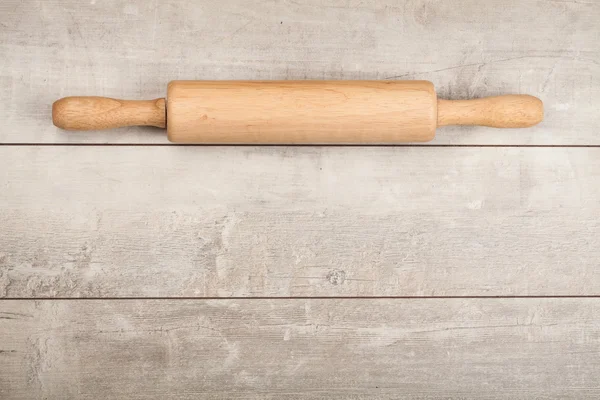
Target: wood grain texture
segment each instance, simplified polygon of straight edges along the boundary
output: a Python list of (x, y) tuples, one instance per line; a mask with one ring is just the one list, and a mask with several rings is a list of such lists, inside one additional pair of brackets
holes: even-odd
[(0, 295), (6, 297), (227, 296), (382, 296), (507, 295), (600, 295), (600, 200), (600, 148), (272, 147), (116, 147), (112, 146), (4, 148), (0, 148)]
[(434, 299), (427, 300), (376, 299), (308, 300), (244, 300), (151, 301), (147, 300), (113, 301), (2, 301), (0, 313), (0, 330), (6, 335), (0, 344), (0, 396), (5, 400), (40, 398), (53, 399), (150, 399), (242, 399), (322, 399), (376, 399), (399, 398), (424, 399), (530, 399), (534, 398), (591, 399), (600, 397), (600, 344), (600, 303), (598, 299)]
[[(600, 148), (488, 148), (398, 147), (394, 148), (70, 146), (0, 146), (0, 343), (0, 399), (165, 399), (208, 398), (467, 399), (599, 398), (599, 298), (373, 299), (368, 296), (600, 296)], [(545, 122), (528, 130), (495, 131), (487, 128), (447, 127), (439, 130), (433, 144), (600, 145), (600, 46), (600, 2), (557, 0), (520, 1), (350, 0), (147, 1), (137, 0), (0, 0), (0, 143), (168, 143), (161, 130), (135, 127), (104, 132), (68, 133), (51, 126), (51, 102), (68, 95), (137, 99), (164, 97), (167, 81), (186, 79), (412, 79), (433, 81), (441, 98), (459, 100), (504, 94), (533, 94), (546, 104)], [(105, 296), (241, 297), (215, 300), (38, 300)], [(359, 299), (249, 299), (261, 296), (366, 296)]]
[(435, 90), (431, 82), (423, 81), (310, 81), (174, 81), (169, 84), (167, 99), (169, 140), (180, 143), (253, 144), (373, 144), (429, 141), (434, 137), (437, 124), (437, 100)]
[(498, 132), (486, 128), (456, 127), (440, 129), (434, 143), (478, 144), (600, 144), (598, 103), (600, 99), (600, 50), (598, 46), (600, 5), (597, 1), (536, 1), (502, 0), (480, 1), (382, 0), (367, 2), (355, 0), (309, 1), (236, 1), (203, 2), (166, 0), (158, 2), (120, 0), (104, 1), (48, 0), (41, 4), (32, 0), (3, 0), (0, 5), (0, 94), (4, 102), (0, 110), (0, 143), (168, 143), (162, 132), (145, 128), (125, 128), (116, 132), (70, 133), (55, 129), (50, 122), (51, 102), (68, 95), (94, 95), (130, 99), (162, 98), (170, 79), (423, 79), (433, 81), (441, 98), (460, 99), (524, 92), (541, 98), (547, 106), (545, 122), (529, 130)]

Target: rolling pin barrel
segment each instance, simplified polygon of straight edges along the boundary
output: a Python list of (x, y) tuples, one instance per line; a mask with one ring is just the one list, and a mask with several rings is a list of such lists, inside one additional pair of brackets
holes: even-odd
[(168, 121), (167, 128), (169, 139), (174, 142), (235, 143), (371, 143), (418, 142), (430, 140), (434, 137), (437, 123), (436, 96), (433, 85), (429, 82), (419, 81), (280, 81), (248, 82), (218, 81), (212, 82), (176, 81), (169, 84), (167, 97)]
[(129, 101), (97, 97), (69, 97), (56, 101), (53, 106), (53, 122), (60, 128), (75, 130), (109, 129), (122, 126), (141, 125), (166, 127), (169, 140), (176, 143), (254, 144), (364, 144), (422, 142), (433, 139), (437, 127), (447, 125), (481, 125), (503, 128), (529, 127), (543, 119), (543, 104), (538, 98), (525, 95), (510, 95), (471, 100), (438, 100), (432, 83), (425, 81), (172, 81), (168, 87), (167, 98), (145, 101)]

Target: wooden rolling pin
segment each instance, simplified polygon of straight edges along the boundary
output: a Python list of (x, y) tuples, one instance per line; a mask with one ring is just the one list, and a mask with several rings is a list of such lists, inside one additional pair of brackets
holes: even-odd
[(507, 95), (470, 100), (438, 100), (433, 84), (427, 81), (173, 81), (168, 85), (167, 98), (144, 101), (129, 101), (98, 97), (66, 97), (53, 103), (53, 122), (57, 127), (70, 130), (94, 130), (136, 125), (144, 125), (166, 128), (169, 140), (176, 143), (267, 144), (362, 144), (424, 142), (433, 139), (437, 126), (454, 125), (480, 125), (499, 128), (520, 128), (535, 125), (543, 119), (543, 104), (538, 98), (527, 95)]

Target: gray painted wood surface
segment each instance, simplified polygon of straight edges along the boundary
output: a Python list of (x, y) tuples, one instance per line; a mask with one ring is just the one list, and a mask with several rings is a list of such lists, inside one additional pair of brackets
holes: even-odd
[(502, 132), (487, 128), (446, 128), (439, 131), (435, 143), (486, 144), (600, 144), (598, 102), (600, 98), (600, 54), (599, 40), (600, 2), (543, 0), (437, 1), (424, 0), (384, 1), (332, 0), (288, 1), (261, 0), (181, 1), (69, 0), (3, 0), (0, 5), (0, 99), (1, 143), (166, 143), (166, 137), (158, 130), (132, 128), (109, 132), (76, 134), (59, 131), (49, 123), (51, 102), (65, 95), (97, 95), (138, 99), (165, 97), (167, 82), (174, 79), (431, 79), (442, 97), (457, 99), (509, 93), (526, 93), (541, 97), (546, 105), (546, 121), (536, 128)]
[(17, 152), (11, 147), (0, 148), (0, 203), (0, 222), (5, 234), (0, 237), (0, 294), (7, 297), (250, 296), (363, 296), (590, 295), (600, 294), (600, 184), (600, 148), (503, 148), (219, 147), (91, 147), (26, 147)]
[(215, 300), (27, 301), (6, 301), (0, 314), (0, 328), (8, 337), (0, 345), (0, 396), (5, 399), (53, 398), (99, 399), (148, 398), (172, 399), (225, 398), (321, 399), (401, 398), (430, 399), (467, 398), (471, 399), (596, 398), (600, 397), (600, 325), (600, 301), (596, 299), (320, 299), (273, 300)]
[[(600, 394), (599, 264), (600, 256), (600, 78), (600, 1), (534, 0), (277, 1), (5, 0), (0, 1), (0, 346), (0, 399), (301, 398), (377, 399), (598, 398)], [(434, 82), (441, 97), (457, 99), (509, 93), (529, 93), (545, 100), (546, 120), (533, 129), (444, 128), (430, 147), (169, 147), (161, 130), (130, 128), (109, 132), (65, 133), (50, 125), (50, 104), (64, 95), (98, 95), (127, 98), (163, 97), (168, 80), (185, 79), (426, 79)]]

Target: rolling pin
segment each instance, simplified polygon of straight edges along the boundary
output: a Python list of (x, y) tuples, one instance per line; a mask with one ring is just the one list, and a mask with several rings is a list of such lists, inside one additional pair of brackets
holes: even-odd
[(438, 100), (433, 84), (427, 81), (310, 81), (173, 81), (169, 83), (166, 98), (145, 101), (121, 100), (99, 97), (67, 97), (54, 102), (52, 109), (53, 122), (57, 127), (69, 130), (96, 130), (138, 125), (166, 128), (169, 140), (176, 143), (223, 144), (390, 144), (412, 142), (424, 142), (433, 139), (437, 127), (449, 125), (478, 125), (500, 128), (519, 128), (532, 126), (543, 120), (543, 104), (538, 98), (527, 95), (506, 95), (470, 100)]

